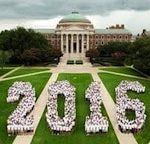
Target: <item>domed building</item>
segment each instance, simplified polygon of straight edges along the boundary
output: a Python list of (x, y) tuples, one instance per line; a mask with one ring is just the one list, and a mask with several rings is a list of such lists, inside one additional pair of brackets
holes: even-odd
[(64, 18), (60, 20), (56, 27), (56, 29), (36, 29), (35, 31), (42, 33), (47, 39), (51, 45), (56, 48), (61, 49), (64, 55), (70, 55), (76, 57), (85, 57), (85, 52), (91, 49), (97, 48), (98, 45), (103, 45), (111, 41), (129, 42), (131, 39), (132, 34), (126, 29), (125, 30), (124, 25), (119, 26), (121, 25), (112, 26), (108, 28), (104, 29), (95, 29), (93, 25), (90, 20), (89, 20), (84, 16), (80, 14), (77, 12), (72, 12), (71, 14), (64, 16)]

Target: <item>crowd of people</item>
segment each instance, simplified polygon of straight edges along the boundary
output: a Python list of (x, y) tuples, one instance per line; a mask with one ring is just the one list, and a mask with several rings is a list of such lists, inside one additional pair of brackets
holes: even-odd
[(101, 109), (102, 99), (100, 83), (98, 82), (92, 82), (89, 87), (86, 91), (85, 96), (86, 99), (90, 101), (90, 116), (88, 116), (86, 117), (85, 126), (85, 131), (88, 133), (93, 133), (106, 132), (108, 131), (108, 127), (109, 125), (108, 121), (106, 117), (102, 116)]
[[(76, 112), (75, 101), (75, 88), (68, 82), (70, 81), (57, 81), (48, 86), (48, 95), (47, 108), (46, 119), (51, 130), (57, 133), (62, 132), (70, 132), (75, 125)], [(134, 99), (129, 98), (126, 91), (134, 91), (140, 93), (145, 91), (145, 87), (141, 85), (138, 81), (130, 82), (132, 81), (122, 81), (116, 89), (115, 88), (116, 94), (116, 110), (117, 118), (119, 129), (123, 132), (136, 132), (141, 129), (146, 119), (145, 109), (145, 105), (138, 98)], [(8, 93), (7, 102), (13, 102), (17, 101), (21, 98), (20, 102), (17, 107), (8, 118), (7, 123), (7, 130), (9, 134), (19, 134), (27, 132), (31, 132), (34, 130), (33, 121), (33, 115), (29, 116), (29, 113), (33, 110), (35, 103), (35, 90), (29, 82), (24, 82), (16, 82), (9, 88)], [(102, 96), (100, 84), (99, 82), (92, 82), (88, 88), (85, 93), (85, 97), (90, 103), (90, 115), (86, 117), (85, 126), (85, 130), (88, 134), (91, 133), (108, 132), (109, 123), (108, 122), (107, 117), (102, 116), (101, 108), (102, 100)], [(65, 100), (64, 117), (60, 118), (58, 111), (58, 107), (57, 100), (58, 96), (64, 96)], [(135, 119), (129, 120), (125, 112), (130, 110), (135, 112)]]
[[(136, 132), (141, 129), (144, 123), (146, 118), (145, 111), (145, 107), (143, 102), (140, 102), (140, 100), (138, 98), (134, 99), (129, 98), (127, 94), (127, 91), (132, 90), (130, 91), (134, 91), (138, 93), (141, 93), (145, 91), (145, 87), (141, 85), (138, 81), (130, 82), (132, 81), (122, 81), (116, 89), (115, 88), (116, 94), (116, 107), (117, 117), (119, 129), (123, 132)], [(135, 113), (135, 119), (130, 120), (127, 118), (126, 113), (127, 109), (129, 111), (134, 111)]]
[(32, 87), (31, 83), (27, 82), (22, 82), (23, 81), (19, 82), (14, 82), (14, 84), (9, 88), (8, 93), (7, 102), (15, 102), (22, 98), (20, 102), (17, 107), (8, 118), (7, 121), (7, 130), (9, 134), (19, 134), (27, 132), (32, 132), (34, 128), (33, 123), (33, 115), (29, 116), (28, 115), (33, 109), (34, 107), (36, 98), (35, 97), (35, 89), (33, 88)]
[[(64, 80), (66, 81), (58, 81), (53, 83), (49, 86), (48, 90), (49, 96), (48, 94), (47, 109), (46, 118), (49, 126), (51, 130), (57, 133), (62, 132), (67, 132), (71, 131), (73, 127), (75, 124), (76, 113), (75, 104), (75, 89), (69, 82), (69, 81)], [(57, 109), (58, 105), (57, 104), (57, 97), (60, 96), (64, 96), (65, 98), (65, 102), (64, 117), (62, 118), (59, 117)]]

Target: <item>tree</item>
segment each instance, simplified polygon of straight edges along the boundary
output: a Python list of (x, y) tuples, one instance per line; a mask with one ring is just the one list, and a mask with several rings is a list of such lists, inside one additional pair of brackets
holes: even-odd
[(146, 36), (147, 37), (143, 37), (138, 39), (131, 45), (130, 50), (130, 58), (132, 61), (133, 66), (139, 70), (144, 72), (148, 74), (149, 76), (150, 74), (150, 37)]
[(25, 50), (21, 56), (22, 60), (24, 63), (24, 64), (29, 65), (35, 64), (41, 62), (41, 58), (40, 60), (41, 54), (41, 50), (36, 48), (33, 48)]
[(43, 62), (43, 63), (48, 62), (55, 62), (55, 63), (59, 61), (59, 59), (62, 55), (61, 50), (57, 49), (53, 49), (52, 47), (50, 47), (43, 49), (33, 48), (25, 50), (21, 56), (21, 61), (26, 65), (31, 65)]
[(10, 53), (8, 51), (0, 50), (0, 65), (3, 70), (4, 65), (5, 67), (6, 61), (7, 63), (10, 56)]
[(97, 49), (98, 49), (99, 55), (101, 57), (111, 57), (113, 53), (117, 53), (115, 52), (119, 53), (123, 53), (127, 55), (129, 52), (129, 47), (130, 43), (126, 42), (109, 42), (108, 44), (102, 45), (104, 46), (99, 45)]
[(98, 57), (99, 54), (97, 49), (90, 49), (90, 50), (86, 52), (86, 57), (89, 57), (90, 58), (90, 62), (93, 62), (94, 59)]
[(39, 49), (44, 49), (48, 47), (48, 42), (42, 34), (34, 32), (32, 29), (28, 29), (28, 30), (24, 28), (20, 27), (16, 28), (18, 29), (14, 29), (7, 31), (9, 30), (2, 31), (0, 34), (0, 49), (4, 50), (8, 50), (12, 52), (12, 57), (11, 55), (10, 61), (14, 63), (19, 63), (21, 62), (21, 58), (22, 52), (23, 54), (25, 50), (33, 48), (33, 47)]

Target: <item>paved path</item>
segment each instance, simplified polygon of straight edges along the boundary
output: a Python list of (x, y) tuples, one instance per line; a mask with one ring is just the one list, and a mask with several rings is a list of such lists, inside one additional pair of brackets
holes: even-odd
[[(26, 74), (15, 76), (5, 78), (1, 79), (0, 80), (1, 81), (12, 80), (13, 79), (25, 77), (30, 76), (41, 74), (48, 73), (51, 71), (49, 70), (44, 70), (46, 71), (37, 72)], [(13, 70), (13, 72), (14, 72), (14, 71)]]
[(99, 70), (99, 72), (111, 74), (123, 76), (134, 78), (145, 80), (150, 80), (149, 78), (145, 78), (143, 77), (137, 76), (126, 74), (120, 73), (109, 71), (103, 70)]
[(14, 140), (13, 144), (30, 144), (31, 142), (37, 127), (39, 123), (41, 118), (46, 106), (46, 104), (48, 93), (48, 88), (49, 84), (57, 80), (58, 75), (59, 74), (54, 72), (51, 76), (42, 92), (37, 101), (35, 105), (35, 108), (33, 114), (34, 112), (34, 125), (35, 129), (34, 133), (33, 133), (30, 135), (20, 135), (16, 136), (15, 140)]
[(3, 78), (4, 80), (4, 76), (5, 77), (16, 71), (22, 67), (18, 67), (16, 68), (15, 68), (7, 73), (3, 75), (0, 77), (0, 82)]
[[(48, 86), (52, 81), (56, 81), (59, 73), (91, 73), (94, 81), (100, 81), (101, 83), (102, 91), (103, 95), (102, 100), (103, 98), (103, 103), (109, 117), (109, 118), (120, 144), (137, 144), (137, 143), (133, 135), (131, 134), (125, 134), (120, 132), (117, 125), (116, 115), (115, 104), (113, 100), (102, 82), (97, 73), (100, 71), (96, 68), (93, 68), (90, 63), (86, 63), (83, 65), (69, 65), (69, 66), (62, 63), (56, 68), (52, 68), (52, 71), (53, 73), (51, 77), (45, 87), (43, 91), (38, 99), (36, 103), (34, 112), (35, 126), (35, 131), (39, 123), (43, 113), (46, 106), (46, 102), (48, 93), (47, 92)], [(30, 135), (17, 136), (13, 143), (14, 144), (30, 144), (34, 135), (35, 132), (32, 134)]]
[(102, 95), (103, 93), (102, 97), (103, 103), (109, 117), (110, 121), (112, 125), (116, 135), (118, 139), (120, 144), (137, 144), (137, 143), (133, 135), (134, 134), (127, 134), (121, 133), (119, 129), (118, 128), (116, 116), (116, 111), (115, 104), (113, 100), (105, 87), (103, 83), (96, 72), (93, 72), (91, 73), (94, 81), (99, 81), (101, 83)]

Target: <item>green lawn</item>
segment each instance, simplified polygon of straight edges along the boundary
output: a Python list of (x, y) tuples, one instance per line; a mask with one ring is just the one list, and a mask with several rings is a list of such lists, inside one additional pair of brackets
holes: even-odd
[(16, 71), (7, 76), (7, 77), (11, 77), (21, 75), (33, 73), (45, 71), (50, 69), (41, 69), (27, 68), (22, 68), (20, 69), (19, 69)]
[(65, 117), (64, 116), (65, 108), (64, 110), (65, 99), (64, 95), (60, 94), (61, 95), (58, 95), (57, 101), (58, 105), (57, 110), (60, 117), (61, 118)]
[[(87, 136), (85, 132), (84, 127), (85, 119), (86, 115), (89, 115), (89, 102), (85, 100), (85, 91), (91, 82), (92, 80), (92, 78), (90, 74), (60, 74), (58, 78), (58, 80), (69, 80), (72, 85), (76, 87), (76, 124), (71, 133), (56, 135), (52, 134), (48, 127), (45, 116), (45, 112), (44, 112), (39, 125), (37, 129), (33, 139), (32, 144), (46, 144), (50, 143), (57, 144), (111, 144), (117, 144), (118, 142), (110, 122), (109, 123), (109, 132), (105, 134), (98, 134)], [(61, 101), (59, 99), (58, 104), (61, 108), (59, 109), (58, 110), (62, 111), (64, 99), (63, 101)], [(105, 110), (103, 106), (102, 105), (102, 109), (103, 115), (108, 117)]]
[(99, 75), (106, 87), (109, 92), (114, 100), (114, 102), (116, 98), (115, 97), (115, 87), (119, 85), (119, 83), (123, 80), (130, 80), (135, 81), (137, 80), (146, 87), (146, 89), (145, 93), (139, 94), (138, 94), (134, 92), (128, 92), (128, 96), (132, 98), (139, 98), (143, 103), (144, 101), (144, 103), (146, 107), (146, 113), (147, 117), (145, 125), (142, 131), (141, 131), (136, 134), (134, 134), (135, 137), (139, 144), (148, 144), (148, 143), (150, 140), (150, 81), (148, 80), (143, 80), (135, 78), (130, 78), (123, 76), (119, 76), (111, 74), (101, 73)]
[(0, 76), (5, 75), (3, 74), (7, 73), (13, 69), (0, 69)]
[(131, 68), (127, 67), (109, 67), (107, 68), (100, 68), (100, 70), (103, 70), (113, 72), (121, 73), (131, 75), (138, 76), (142, 76), (143, 78), (143, 75), (142, 75), (135, 70)]
[(0, 144), (12, 144), (13, 140), (14, 140), (15, 136), (8, 136), (7, 134), (6, 125), (8, 116), (14, 111), (16, 107), (18, 102), (14, 103), (7, 103), (6, 100), (7, 95), (8, 91), (8, 88), (16, 81), (28, 81), (32, 84), (36, 91), (36, 95), (37, 99), (43, 89), (46, 83), (50, 77), (52, 75), (49, 73), (45, 73), (47, 74), (40, 74), (38, 75), (25, 77), (12, 80), (2, 81), (0, 83)]

